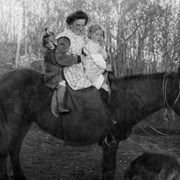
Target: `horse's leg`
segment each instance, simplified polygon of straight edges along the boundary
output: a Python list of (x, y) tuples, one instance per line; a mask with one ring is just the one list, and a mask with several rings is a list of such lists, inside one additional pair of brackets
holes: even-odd
[(116, 164), (116, 159), (118, 147), (120, 140), (124, 139), (126, 137), (123, 137), (124, 133), (121, 133), (123, 132), (118, 130), (120, 129), (118, 124), (117, 124), (113, 127), (112, 132), (112, 133), (115, 139), (116, 139), (117, 144), (118, 145), (114, 147), (110, 146), (107, 146), (105, 143), (103, 146), (103, 152), (102, 169), (102, 180), (114, 180), (115, 176)]
[(103, 146), (103, 156), (102, 171), (102, 180), (114, 180), (116, 165), (116, 157), (117, 153), (118, 145), (115, 147), (113, 147)]
[(7, 154), (0, 154), (0, 180), (8, 180), (7, 169), (6, 170), (7, 167), (6, 166)]
[(13, 142), (13, 146), (10, 152), (10, 157), (12, 165), (14, 177), (14, 180), (26, 180), (25, 176), (24, 175), (23, 171), (21, 167), (19, 156), (19, 154), (23, 140), (25, 136), (26, 135), (29, 128), (32, 123), (28, 124), (26, 124), (26, 126), (19, 128), (21, 129), (18, 133), (18, 135), (14, 143)]
[(26, 179), (22, 170), (19, 157), (19, 153), (21, 145), (17, 145), (14, 150), (11, 151), (10, 154), (11, 161), (13, 170), (14, 178), (14, 180), (26, 180)]

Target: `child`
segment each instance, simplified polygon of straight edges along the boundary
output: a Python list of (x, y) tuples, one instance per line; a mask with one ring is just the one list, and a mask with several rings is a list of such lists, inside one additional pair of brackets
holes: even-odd
[(107, 91), (108, 91), (108, 86), (104, 83), (105, 79), (103, 75), (104, 72), (106, 71), (110, 71), (111, 69), (110, 65), (109, 64), (108, 66), (105, 60), (107, 57), (107, 53), (102, 47), (100, 44), (104, 40), (105, 36), (105, 32), (103, 28), (99, 25), (98, 24), (94, 24), (89, 27), (89, 31), (88, 33), (89, 39), (85, 46), (83, 47), (83, 51), (86, 55), (86, 56), (83, 60), (83, 65), (85, 69), (85, 73), (87, 77), (91, 80), (92, 84), (98, 89), (103, 88)]
[(64, 67), (67, 66), (72, 66), (70, 65), (75, 64), (79, 61), (79, 57), (68, 54), (67, 53), (69, 49), (70, 45), (70, 41), (69, 38), (65, 37), (61, 37), (57, 39), (57, 44), (55, 41), (55, 33), (46, 30), (46, 31), (43, 37), (43, 45), (46, 49), (44, 60), (46, 73), (45, 76), (45, 82), (47, 86), (53, 89), (57, 88), (57, 99), (58, 103), (57, 112), (60, 113), (68, 113), (69, 111), (70, 110), (66, 108), (64, 101), (64, 96), (66, 89), (65, 81), (63, 80), (62, 73)]
[(55, 49), (55, 42), (56, 44), (55, 40), (55, 36), (56, 36), (54, 32), (53, 31), (49, 31), (48, 28), (45, 28), (45, 34), (44, 34), (42, 39), (43, 41), (43, 45), (45, 49), (46, 47), (46, 50), (51, 49)]

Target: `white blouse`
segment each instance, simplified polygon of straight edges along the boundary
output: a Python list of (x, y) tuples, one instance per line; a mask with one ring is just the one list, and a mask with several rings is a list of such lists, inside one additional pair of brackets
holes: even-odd
[(70, 46), (69, 53), (71, 53), (75, 55), (81, 55), (82, 53), (82, 49), (85, 44), (85, 40), (83, 36), (76, 35), (75, 33), (70, 30), (65, 30), (65, 31), (61, 33), (58, 35), (57, 35), (56, 39), (60, 39), (59, 38), (64, 36), (69, 38), (71, 43)]

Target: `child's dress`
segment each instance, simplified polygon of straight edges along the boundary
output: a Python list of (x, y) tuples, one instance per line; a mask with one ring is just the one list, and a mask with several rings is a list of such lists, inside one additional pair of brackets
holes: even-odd
[(93, 85), (94, 86), (98, 89), (100, 89), (104, 81), (104, 76), (102, 75), (104, 72), (106, 68), (106, 63), (105, 59), (107, 58), (107, 54), (105, 50), (97, 43), (96, 43), (91, 40), (89, 40), (86, 45), (85, 45), (83, 49), (87, 55), (83, 60), (82, 62), (85, 70), (85, 75), (89, 78)]

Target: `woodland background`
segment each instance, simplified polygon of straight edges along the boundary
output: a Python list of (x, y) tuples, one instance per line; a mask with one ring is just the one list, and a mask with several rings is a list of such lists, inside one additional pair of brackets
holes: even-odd
[[(43, 71), (43, 59), (44, 51), (41, 40), (45, 28), (48, 27), (57, 34), (65, 28), (65, 20), (68, 14), (80, 9), (86, 12), (90, 18), (90, 23), (94, 22), (98, 22), (104, 26), (106, 30), (106, 49), (109, 55), (108, 59), (113, 66), (114, 72), (117, 77), (121, 77), (125, 75), (129, 75), (143, 73), (150, 73), (166, 71), (176, 71), (180, 64), (180, 4), (178, 0), (28, 0), (0, 0), (0, 63), (1, 69), (8, 66), (13, 69), (25, 67), (33, 67), (35, 62), (41, 62), (38, 64)], [(158, 126), (162, 124), (161, 119), (167, 119), (162, 123), (166, 126), (180, 127), (180, 123), (172, 112), (168, 112), (170, 119), (173, 119), (174, 123), (167, 118), (162, 111), (149, 118)], [(2, 70), (1, 74), (7, 70)]]

